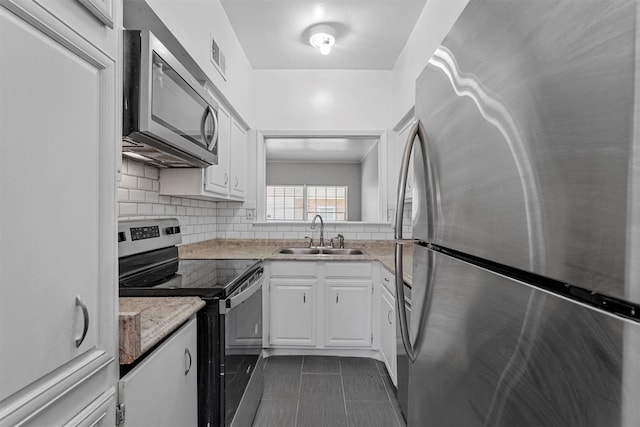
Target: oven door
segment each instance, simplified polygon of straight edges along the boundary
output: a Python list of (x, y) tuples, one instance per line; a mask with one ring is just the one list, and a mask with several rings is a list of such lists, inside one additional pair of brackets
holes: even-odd
[(221, 304), (221, 313), (224, 317), (224, 324), (225, 336), (224, 343), (225, 353), (224, 382), (225, 426), (244, 426), (251, 425), (256, 413), (262, 397), (264, 386), (264, 361), (262, 354), (262, 268), (246, 281)]

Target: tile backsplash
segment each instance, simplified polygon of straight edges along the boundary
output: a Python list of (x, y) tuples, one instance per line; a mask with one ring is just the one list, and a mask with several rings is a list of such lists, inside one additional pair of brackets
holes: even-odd
[[(310, 229), (310, 223), (293, 224), (275, 223), (255, 223), (255, 210), (246, 210), (241, 202), (215, 202), (160, 195), (159, 169), (123, 157), (122, 178), (118, 190), (119, 219), (166, 217), (177, 217), (181, 225), (183, 236), (183, 243), (193, 243), (216, 238), (223, 239), (298, 239), (303, 240), (305, 236), (311, 236), (317, 243), (320, 231)], [(325, 235), (326, 241), (340, 233), (348, 240), (393, 240), (394, 234), (392, 226), (383, 224), (340, 224), (333, 223), (325, 225)], [(403, 233), (405, 238), (411, 237), (411, 204), (407, 204), (405, 208)], [(393, 210), (389, 210), (388, 217), (393, 218), (394, 214)]]
[(118, 190), (119, 219), (170, 217), (176, 217), (180, 221), (184, 243), (193, 243), (216, 238), (217, 219), (215, 202), (159, 195), (159, 169), (142, 163), (123, 158), (122, 177)]

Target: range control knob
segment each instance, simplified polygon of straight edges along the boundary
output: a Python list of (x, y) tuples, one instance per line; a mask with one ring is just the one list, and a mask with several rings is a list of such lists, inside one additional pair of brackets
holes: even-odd
[(178, 234), (181, 232), (179, 225), (174, 227), (167, 227), (166, 230), (165, 229), (167, 235)]

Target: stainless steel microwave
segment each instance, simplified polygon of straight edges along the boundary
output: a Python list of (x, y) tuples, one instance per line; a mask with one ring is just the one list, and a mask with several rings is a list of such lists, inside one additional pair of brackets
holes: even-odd
[(218, 138), (217, 103), (190, 74), (186, 69), (151, 32), (128, 30), (124, 32), (123, 109), (123, 140), (122, 147), (124, 155), (161, 167), (205, 167), (218, 163)]

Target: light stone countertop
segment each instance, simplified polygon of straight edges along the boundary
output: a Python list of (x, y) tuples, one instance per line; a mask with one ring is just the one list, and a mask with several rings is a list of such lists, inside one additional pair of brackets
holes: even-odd
[[(297, 240), (234, 240), (214, 239), (201, 242), (179, 246), (179, 258), (216, 259), (228, 259), (251, 258), (266, 260), (308, 260), (355, 261), (380, 261), (391, 273), (395, 273), (394, 268), (394, 254), (395, 246), (393, 241), (345, 241), (345, 248), (360, 248), (366, 253), (362, 255), (292, 254), (277, 254), (278, 250), (283, 247), (305, 247), (304, 242)], [(403, 280), (410, 285), (412, 281), (411, 273), (412, 265), (412, 249), (410, 245), (405, 245), (403, 255)]]
[[(197, 297), (120, 297), (120, 364), (130, 364), (159, 342), (168, 336), (190, 317), (206, 304)], [(362, 255), (310, 255), (278, 254), (277, 251), (282, 247), (304, 247), (303, 243), (299, 241), (275, 240), (221, 240), (212, 240), (179, 246), (179, 258), (212, 259), (250, 259), (294, 261), (299, 260), (364, 261), (379, 261), (392, 273), (394, 273), (394, 243), (390, 241), (348, 241), (344, 244), (346, 248), (360, 248), (366, 253)], [(411, 245), (403, 246), (403, 278), (406, 283), (411, 284), (412, 251)]]
[(132, 363), (154, 346), (168, 336), (206, 304), (199, 297), (119, 297), (119, 320), (120, 364), (128, 364)]

